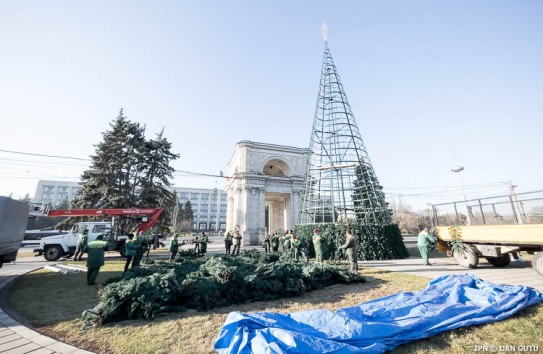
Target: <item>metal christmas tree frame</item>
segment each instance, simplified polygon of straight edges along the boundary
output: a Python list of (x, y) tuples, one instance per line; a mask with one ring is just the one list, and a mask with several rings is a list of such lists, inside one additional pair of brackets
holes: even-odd
[(385, 196), (376, 176), (337, 71), (327, 44), (327, 29), (324, 27), (325, 45), (319, 91), (315, 112), (310, 143), (310, 154), (305, 179), (305, 189), (300, 212), (300, 224), (331, 223), (347, 221), (369, 224), (392, 224), (391, 213), (385, 200)]

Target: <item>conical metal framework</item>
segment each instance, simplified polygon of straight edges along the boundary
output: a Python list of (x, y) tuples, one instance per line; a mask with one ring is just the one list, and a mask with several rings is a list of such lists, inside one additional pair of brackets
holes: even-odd
[(391, 213), (385, 200), (385, 196), (376, 176), (349, 104), (327, 44), (325, 44), (319, 91), (317, 100), (310, 142), (310, 152), (305, 179), (305, 188), (299, 219), (301, 224), (330, 223), (341, 221), (350, 221), (371, 224), (391, 224)]

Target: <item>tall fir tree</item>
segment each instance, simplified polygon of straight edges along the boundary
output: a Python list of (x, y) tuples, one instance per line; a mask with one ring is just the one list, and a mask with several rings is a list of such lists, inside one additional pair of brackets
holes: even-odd
[[(81, 187), (73, 203), (75, 208), (115, 208), (138, 207), (163, 207), (167, 210), (174, 209), (175, 195), (168, 190), (171, 186), (170, 180), (173, 176), (174, 169), (169, 164), (180, 156), (171, 152), (171, 143), (160, 133), (156, 139), (146, 140), (143, 127), (138, 123), (130, 122), (121, 108), (119, 115), (110, 125), (111, 129), (103, 134), (103, 141), (96, 145), (95, 155), (91, 156), (92, 162), (91, 168), (83, 173), (81, 179)], [(167, 214), (165, 221), (170, 220)]]
[(174, 207), (175, 203), (174, 194), (170, 191), (171, 185), (170, 181), (173, 177), (174, 168), (170, 166), (170, 162), (178, 158), (180, 156), (171, 152), (171, 143), (166, 140), (163, 136), (163, 132), (160, 132), (155, 139), (151, 139), (145, 143), (145, 150), (142, 156), (141, 167), (141, 174), (139, 179), (140, 193), (140, 200), (141, 204), (151, 207), (157, 207), (162, 205), (166, 202)]
[(192, 229), (193, 219), (194, 215), (193, 214), (192, 205), (190, 200), (187, 200), (184, 205), (183, 207), (182, 218), (182, 226), (183, 230), (187, 230), (187, 231)]
[(145, 152), (145, 140), (143, 129), (139, 123), (129, 122), (121, 109), (118, 116), (110, 125), (111, 129), (103, 134), (103, 141), (95, 145), (95, 155), (91, 155), (92, 163), (91, 168), (83, 172), (81, 179), (81, 186), (73, 205), (78, 208), (120, 208), (132, 206), (138, 206), (138, 182), (141, 171), (141, 159)]

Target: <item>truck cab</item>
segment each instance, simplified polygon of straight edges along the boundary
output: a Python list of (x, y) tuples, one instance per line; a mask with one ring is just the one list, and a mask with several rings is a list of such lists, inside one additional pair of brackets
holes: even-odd
[[(136, 222), (138, 232), (144, 232), (150, 229), (164, 212), (164, 208), (118, 208), (110, 209), (106, 208), (102, 209), (66, 209), (52, 210), (47, 207), (43, 209), (49, 217), (90, 217), (109, 218), (113, 221), (89, 222), (79, 222), (74, 225), (69, 233), (60, 235), (45, 237), (40, 241), (39, 248), (32, 250), (39, 255), (44, 255), (45, 259), (49, 261), (57, 261), (61, 256), (70, 257), (75, 253), (79, 233), (86, 229), (88, 230), (88, 242), (94, 241), (98, 235), (103, 234), (104, 240), (108, 242), (108, 250), (119, 251), (124, 258), (125, 242), (127, 238), (126, 232), (135, 228), (126, 226)], [(120, 225), (118, 220), (124, 220), (128, 222)]]
[(79, 235), (83, 230), (88, 229), (88, 242), (94, 241), (98, 235), (104, 234), (111, 229), (111, 222), (80, 222), (75, 224), (68, 233), (53, 236), (43, 237), (40, 241), (39, 247), (33, 250), (38, 256), (43, 254), (44, 258), (48, 261), (55, 261), (64, 256), (69, 257), (73, 255), (76, 249)]

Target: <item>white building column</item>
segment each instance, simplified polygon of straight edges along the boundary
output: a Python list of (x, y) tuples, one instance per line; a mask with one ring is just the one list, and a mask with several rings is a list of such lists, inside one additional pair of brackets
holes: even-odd
[[(266, 222), (265, 211), (266, 207), (265, 196), (265, 188), (263, 187), (259, 187), (258, 192), (259, 190), (258, 197), (258, 208), (259, 206), (258, 213), (258, 222), (259, 228), (265, 228)], [(270, 232), (270, 229), (266, 231)]]
[(291, 194), (291, 199), (290, 204), (292, 208), (291, 212), (292, 222), (292, 226), (296, 225), (299, 221), (298, 218), (298, 214), (300, 209), (301, 197), (302, 192), (303, 191), (294, 189)]

